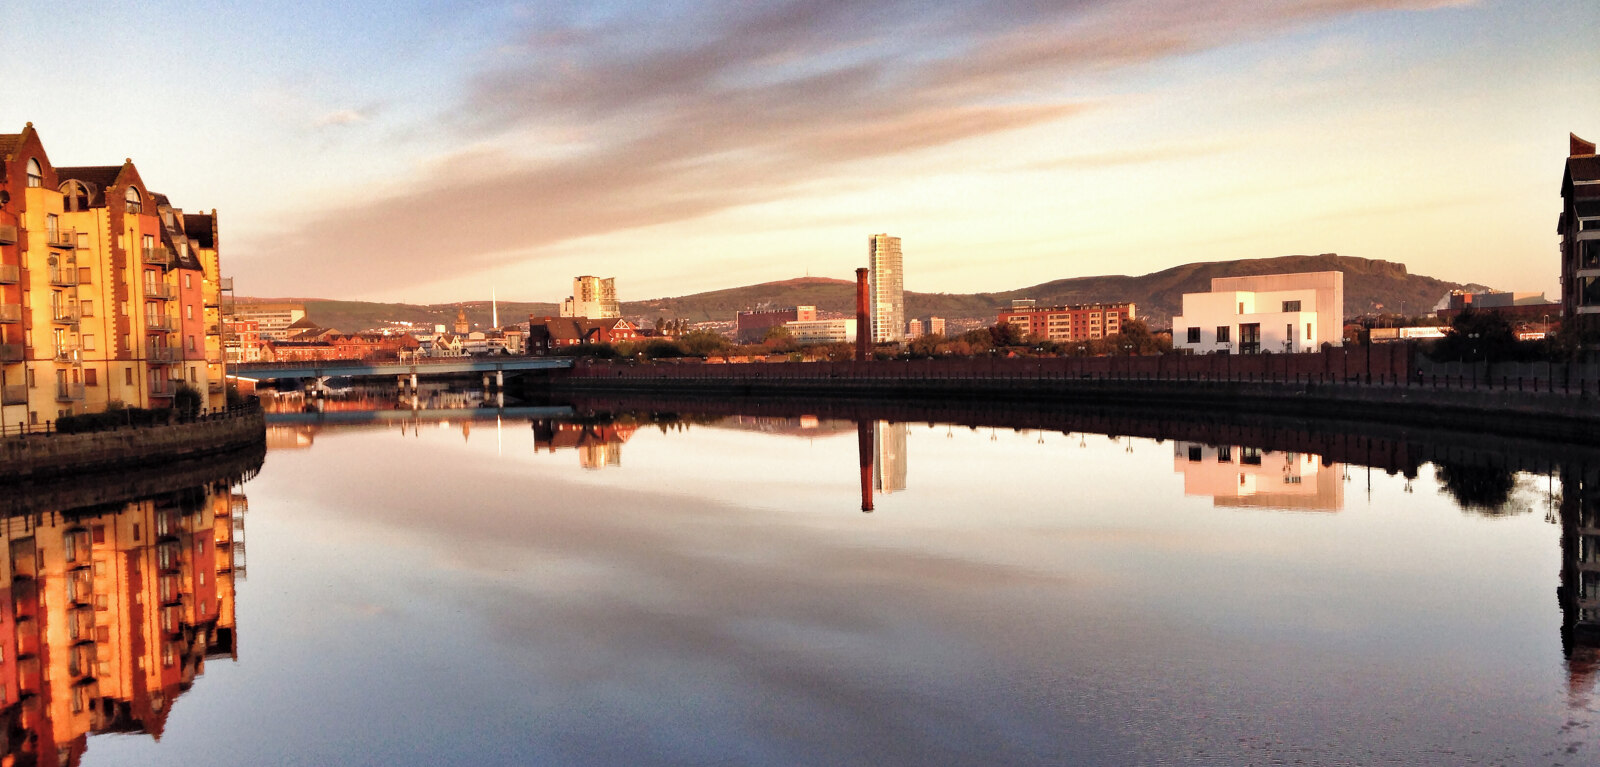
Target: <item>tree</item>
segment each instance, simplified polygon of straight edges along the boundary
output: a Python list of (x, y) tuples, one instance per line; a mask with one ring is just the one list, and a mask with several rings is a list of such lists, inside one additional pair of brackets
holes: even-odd
[(703, 357), (726, 349), (729, 345), (728, 340), (719, 334), (708, 330), (695, 330), (684, 334), (678, 341), (686, 353), (690, 355)]
[(1153, 334), (1143, 320), (1130, 320), (1122, 325), (1121, 331), (1108, 339), (1108, 344), (1111, 348), (1113, 354), (1130, 354), (1139, 355), (1163, 353), (1171, 349), (1171, 336)]
[(768, 328), (763, 339), (762, 344), (768, 351), (780, 353), (794, 351), (797, 347), (790, 329), (781, 325)]
[(1497, 312), (1479, 312), (1469, 309), (1455, 315), (1444, 337), (1435, 343), (1430, 356), (1439, 361), (1449, 361), (1456, 360), (1468, 362), (1505, 360), (1514, 358), (1520, 355), (1519, 343), (1509, 322)]

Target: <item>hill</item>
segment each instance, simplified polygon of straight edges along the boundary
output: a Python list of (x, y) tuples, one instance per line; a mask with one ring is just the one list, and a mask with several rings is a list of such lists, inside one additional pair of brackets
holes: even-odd
[[(1429, 312), (1441, 297), (1456, 289), (1484, 290), (1482, 285), (1466, 285), (1409, 273), (1405, 265), (1384, 261), (1325, 254), (1187, 264), (1140, 276), (1111, 275), (1062, 279), (1004, 292), (960, 294), (906, 292), (907, 317), (934, 315), (950, 318), (991, 318), (1014, 299), (1031, 297), (1041, 305), (1134, 301), (1139, 315), (1156, 327), (1165, 327), (1180, 308), (1182, 293), (1208, 291), (1212, 277), (1336, 270), (1345, 274), (1345, 315), (1351, 317), (1377, 311), (1415, 315)], [(649, 322), (658, 317), (685, 318), (692, 322), (731, 321), (738, 310), (814, 304), (820, 311), (850, 314), (854, 312), (854, 283), (847, 280), (807, 277), (682, 296), (621, 303), (625, 317)], [(465, 310), (474, 327), (488, 327), (492, 308), (486, 301), (430, 305), (303, 299), (309, 318), (319, 325), (350, 332), (397, 321), (452, 325), (458, 310)], [(559, 307), (555, 303), (500, 302), (501, 323), (525, 320), (530, 314), (555, 315)]]

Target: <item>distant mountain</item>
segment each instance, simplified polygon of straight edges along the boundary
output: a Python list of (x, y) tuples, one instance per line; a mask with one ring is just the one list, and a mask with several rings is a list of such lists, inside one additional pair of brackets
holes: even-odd
[[(1031, 297), (1041, 305), (1133, 301), (1139, 315), (1155, 327), (1165, 327), (1180, 308), (1182, 293), (1207, 291), (1213, 277), (1335, 270), (1345, 273), (1345, 311), (1347, 318), (1375, 311), (1413, 315), (1428, 313), (1441, 297), (1456, 289), (1486, 290), (1484, 285), (1456, 283), (1409, 273), (1405, 265), (1384, 261), (1325, 254), (1187, 264), (1140, 276), (1099, 276), (1062, 279), (1006, 292), (965, 294), (906, 292), (907, 318), (931, 315), (953, 318), (991, 318), (1014, 299)], [(741, 310), (813, 305), (823, 312), (854, 314), (854, 283), (847, 280), (807, 277), (682, 296), (622, 303), (623, 316), (649, 322), (659, 317), (688, 319), (692, 322), (729, 321)], [(491, 317), (490, 301), (427, 305), (303, 299), (309, 318), (317, 324), (349, 332), (396, 321), (453, 326), (457, 311), (464, 309), (473, 327), (488, 327)], [(500, 302), (499, 309), (502, 324), (526, 320), (529, 315), (555, 315), (559, 307), (554, 303)]]

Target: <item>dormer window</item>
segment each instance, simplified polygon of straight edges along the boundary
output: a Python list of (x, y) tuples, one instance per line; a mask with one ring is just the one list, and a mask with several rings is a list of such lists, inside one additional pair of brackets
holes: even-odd
[(88, 210), (89, 198), (87, 187), (81, 182), (74, 180), (70, 180), (60, 186), (63, 197), (64, 210), (68, 212), (77, 211)]
[(125, 192), (125, 199), (127, 206), (126, 212), (130, 214), (140, 214), (142, 211), (142, 199), (137, 188), (130, 185)]
[(26, 172), (26, 186), (30, 188), (37, 188), (42, 186), (43, 177), (41, 163), (35, 158), (30, 158), (27, 165)]

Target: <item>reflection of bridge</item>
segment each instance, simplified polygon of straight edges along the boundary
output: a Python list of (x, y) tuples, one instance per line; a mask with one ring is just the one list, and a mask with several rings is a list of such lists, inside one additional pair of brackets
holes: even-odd
[(574, 413), (571, 407), (561, 406), (493, 408), (358, 410), (347, 411), (268, 413), (265, 418), (268, 425), (317, 425), (322, 426), (380, 424), (449, 421), (492, 421), (498, 419), (540, 419), (573, 417)]
[(357, 377), (362, 376), (420, 376), (474, 373), (517, 373), (571, 368), (571, 359), (505, 356), (422, 359), (414, 361), (338, 360), (268, 363), (249, 363), (230, 366), (230, 372), (241, 377), (260, 380), (317, 378), (337, 376)]

